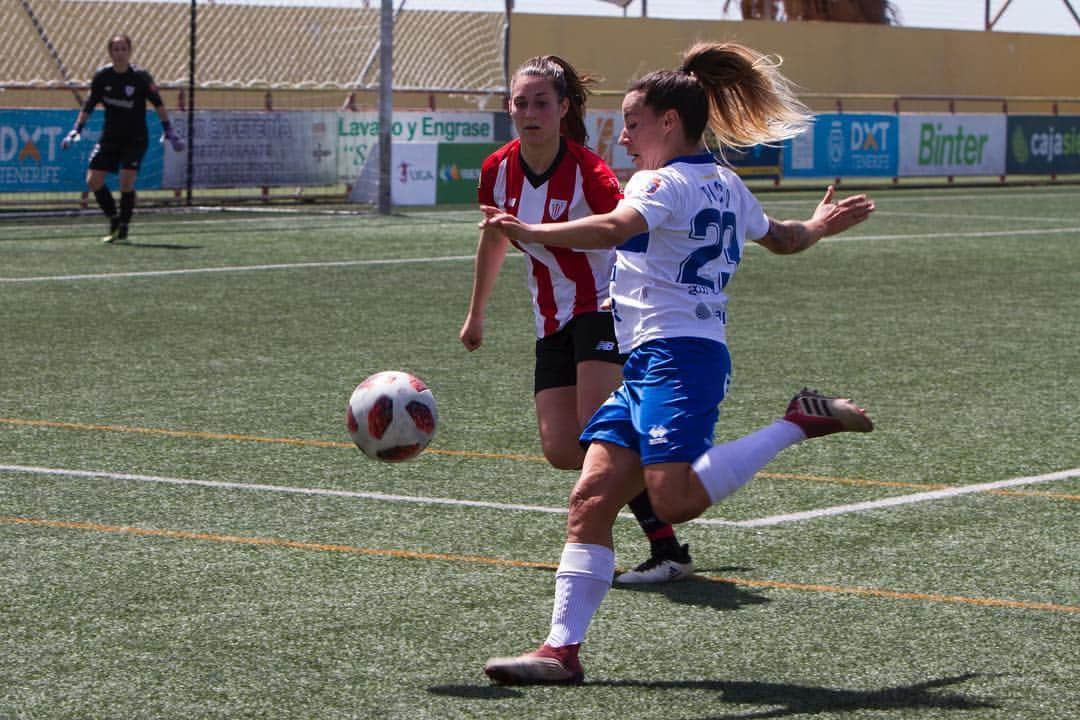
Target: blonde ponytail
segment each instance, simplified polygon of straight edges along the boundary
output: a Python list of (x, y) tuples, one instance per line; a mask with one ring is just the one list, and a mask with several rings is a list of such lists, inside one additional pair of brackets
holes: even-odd
[(759, 144), (775, 143), (794, 137), (807, 129), (812, 121), (812, 115), (808, 108), (795, 97), (790, 81), (779, 71), (781, 58), (765, 55), (745, 46), (734, 43), (697, 43), (684, 53), (681, 71), (695, 78), (704, 89), (708, 99), (708, 126), (722, 145), (733, 147), (748, 147)]

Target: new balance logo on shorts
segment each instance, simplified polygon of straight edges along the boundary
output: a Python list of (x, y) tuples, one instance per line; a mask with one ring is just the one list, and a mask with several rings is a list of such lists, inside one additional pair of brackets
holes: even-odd
[(614, 341), (606, 340), (602, 340), (597, 343), (595, 350), (607, 352), (616, 350), (616, 344)]

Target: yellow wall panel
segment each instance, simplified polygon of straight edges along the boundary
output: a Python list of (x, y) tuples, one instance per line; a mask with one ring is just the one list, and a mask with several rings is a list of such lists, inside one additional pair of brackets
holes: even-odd
[[(819, 22), (720, 21), (714, 22), (638, 18), (561, 17), (518, 13), (513, 16), (510, 51), (511, 70), (527, 57), (550, 53), (563, 55), (580, 69), (604, 76), (603, 90), (618, 94), (630, 79), (653, 69), (676, 67), (680, 51), (696, 40), (737, 41), (784, 58), (784, 71), (805, 93), (866, 93), (899, 95), (1012, 96), (1080, 98), (1080, 41), (1076, 37), (992, 32), (953, 31)], [(616, 105), (613, 98), (600, 97), (595, 104), (599, 107)]]

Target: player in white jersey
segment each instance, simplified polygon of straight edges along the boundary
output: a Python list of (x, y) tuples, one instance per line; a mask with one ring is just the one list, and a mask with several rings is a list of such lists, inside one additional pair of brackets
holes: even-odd
[[(620, 383), (624, 355), (618, 352), (610, 309), (605, 308), (614, 253), (610, 247), (590, 250), (515, 244), (526, 256), (527, 281), (532, 295), (536, 321), (534, 397), (542, 448), (547, 461), (559, 469), (580, 469), (586, 454), (578, 438), (587, 421)], [(614, 209), (622, 195), (617, 178), (602, 159), (583, 145), (587, 138), (583, 112), (589, 78), (582, 78), (568, 62), (555, 56), (538, 56), (527, 61), (513, 74), (509, 110), (519, 137), (491, 154), (482, 165), (478, 194), (481, 204), (496, 206), (528, 223), (559, 223)], [(656, 518), (647, 493), (642, 492), (627, 502), (650, 542), (650, 558), (618, 578), (623, 582), (666, 582), (688, 578), (694, 570), (687, 546), (679, 543), (673, 526)], [(484, 311), (509, 245), (507, 238), (493, 227), (481, 232), (468, 314), (459, 337), (470, 352), (483, 343)]]
[(784, 140), (804, 130), (810, 112), (792, 96), (775, 60), (738, 44), (699, 43), (687, 51), (678, 70), (653, 72), (632, 84), (622, 103), (625, 126), (619, 139), (638, 168), (616, 210), (557, 225), (528, 225), (494, 207), (485, 208), (484, 227), (496, 227), (518, 242), (581, 248), (618, 247), (611, 289), (620, 351), (629, 352), (622, 385), (591, 419), (581, 438), (590, 445), (570, 502), (568, 532), (558, 571), (550, 633), (539, 649), (523, 656), (489, 659), (484, 671), (495, 683), (581, 683), (584, 673), (577, 653), (589, 624), (610, 586), (614, 560), (611, 530), (621, 505), (645, 486), (659, 517), (673, 523), (690, 520), (746, 483), (782, 449), (812, 437), (847, 431), (867, 432), (874, 426), (865, 413), (849, 400), (805, 390), (795, 395), (782, 419), (734, 442), (712, 445), (719, 406), (729, 386), (731, 365), (726, 342), (726, 288), (741, 261), (746, 238), (780, 254), (799, 252), (866, 219), (875, 205), (861, 194), (835, 203), (831, 186), (809, 220), (780, 222), (767, 216), (736, 174), (716, 165), (703, 140), (707, 126), (722, 145), (737, 147)]

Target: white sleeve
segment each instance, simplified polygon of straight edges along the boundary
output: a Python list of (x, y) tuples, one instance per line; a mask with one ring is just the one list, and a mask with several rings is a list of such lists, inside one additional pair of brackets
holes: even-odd
[(769, 220), (758, 200), (745, 185), (737, 175), (731, 174), (736, 178), (738, 190), (741, 196), (740, 209), (740, 217), (744, 219), (745, 235), (746, 239), (755, 241), (763, 237), (768, 233), (770, 225)]
[(650, 231), (662, 225), (673, 216), (680, 213), (684, 199), (672, 175), (662, 173), (655, 171), (642, 171), (634, 174), (628, 182), (621, 203), (633, 208), (644, 218)]
[(761, 239), (768, 233), (770, 226), (769, 219), (755, 197), (749, 196), (751, 203), (746, 206), (745, 214), (746, 220), (746, 236), (748, 240), (755, 241)]

